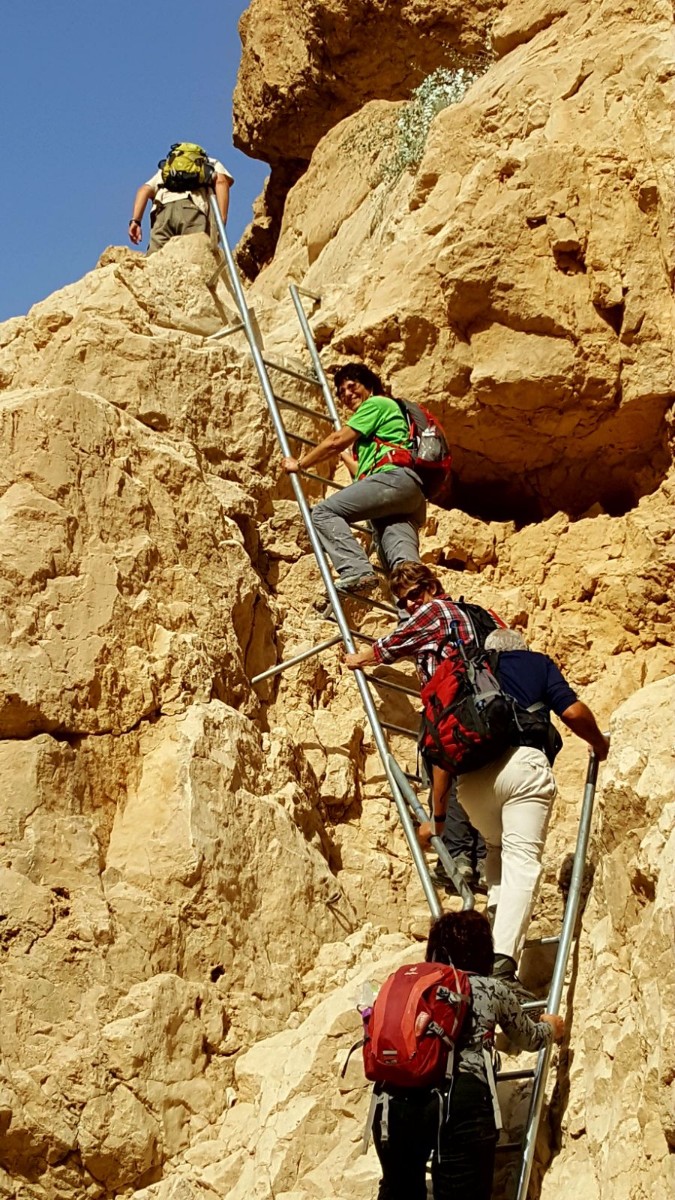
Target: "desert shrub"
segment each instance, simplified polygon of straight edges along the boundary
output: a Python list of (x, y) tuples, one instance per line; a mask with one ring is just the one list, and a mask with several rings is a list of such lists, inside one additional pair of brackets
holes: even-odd
[(383, 166), (382, 179), (392, 186), (405, 171), (414, 172), (421, 162), (430, 126), (435, 116), (443, 109), (462, 100), (468, 89), (481, 72), (462, 67), (452, 68), (439, 68), (425, 78), (415, 90), (398, 115), (392, 139), (392, 148)]

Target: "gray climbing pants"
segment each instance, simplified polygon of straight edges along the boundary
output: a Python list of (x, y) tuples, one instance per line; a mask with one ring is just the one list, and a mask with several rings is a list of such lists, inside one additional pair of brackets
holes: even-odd
[(426, 520), (426, 503), (416, 474), (408, 467), (398, 467), (390, 471), (381, 471), (357, 481), (314, 506), (312, 513), (313, 525), (339, 576), (367, 574), (373, 570), (365, 551), (350, 531), (350, 525), (363, 520), (370, 522), (379, 555), (385, 569), (388, 573), (399, 563), (406, 561), (419, 561), (419, 531)]

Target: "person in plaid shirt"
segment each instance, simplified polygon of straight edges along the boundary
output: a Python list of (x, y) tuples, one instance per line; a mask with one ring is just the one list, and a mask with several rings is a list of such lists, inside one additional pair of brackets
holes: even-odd
[[(345, 664), (351, 669), (382, 663), (387, 664), (409, 657), (415, 658), (421, 688), (429, 681), (443, 656), (442, 644), (454, 645), (458, 637), (466, 646), (477, 640), (469, 614), (444, 594), (441, 582), (429, 567), (419, 562), (406, 562), (394, 568), (389, 583), (400, 607), (404, 607), (410, 615), (409, 620), (364, 649), (344, 657)], [(419, 827), (418, 836), (421, 844), (426, 848), (433, 832), (443, 832), (443, 838), (460, 872), (469, 883), (476, 873), (479, 888), (485, 886), (485, 844), (481, 836), (471, 825), (456, 798), (456, 789), (450, 773), (432, 764), (434, 828), (430, 822)], [(454, 891), (452, 883), (439, 861), (433, 871), (437, 880)]]

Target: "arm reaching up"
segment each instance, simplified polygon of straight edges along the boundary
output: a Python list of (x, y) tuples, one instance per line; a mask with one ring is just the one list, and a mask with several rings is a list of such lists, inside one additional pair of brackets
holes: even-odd
[(568, 727), (579, 737), (587, 742), (600, 761), (604, 761), (607, 757), (609, 748), (609, 741), (602, 733), (598, 726), (594, 716), (590, 709), (582, 701), (577, 701), (561, 713), (561, 718)]

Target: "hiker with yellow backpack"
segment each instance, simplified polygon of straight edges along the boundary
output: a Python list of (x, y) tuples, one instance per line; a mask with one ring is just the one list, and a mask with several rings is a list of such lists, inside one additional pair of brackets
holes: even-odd
[(209, 157), (204, 149), (197, 144), (182, 142), (173, 144), (166, 158), (159, 162), (157, 172), (137, 190), (129, 227), (129, 239), (137, 246), (142, 240), (142, 220), (148, 201), (152, 201), (150, 238), (147, 253), (152, 253), (173, 237), (200, 232), (209, 233), (210, 195), (214, 192), (223, 223), (226, 222), (229, 205), (229, 190), (235, 180), (219, 160)]

